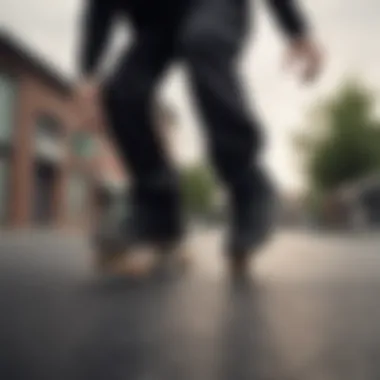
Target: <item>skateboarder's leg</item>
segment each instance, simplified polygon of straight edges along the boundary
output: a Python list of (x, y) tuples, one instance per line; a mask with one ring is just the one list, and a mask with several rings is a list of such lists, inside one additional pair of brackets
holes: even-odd
[(132, 220), (123, 233), (135, 235), (130, 239), (177, 239), (180, 233), (180, 223), (176, 174), (162, 144), (158, 129), (154, 124), (152, 108), (153, 104), (154, 90), (173, 57), (174, 50), (173, 37), (170, 33), (162, 33), (155, 31), (145, 31), (138, 35), (134, 44), (130, 50), (121, 61), (115, 73), (105, 86), (104, 95), (106, 115), (113, 136), (132, 181), (131, 201), (132, 211)]
[(206, 129), (206, 135), (209, 145), (211, 156), (220, 177), (225, 183), (231, 195), (232, 217), (232, 235), (230, 239), (230, 249), (233, 253), (244, 252), (256, 246), (266, 229), (267, 209), (259, 210), (256, 204), (264, 204), (268, 185), (257, 164), (258, 156), (262, 138), (257, 120), (246, 105), (241, 82), (238, 77), (238, 59), (245, 39), (249, 12), (246, 8), (248, 0), (224, 0), (217, 2), (206, 0), (199, 7), (194, 9), (186, 23), (182, 37), (182, 46), (191, 76), (190, 80)]

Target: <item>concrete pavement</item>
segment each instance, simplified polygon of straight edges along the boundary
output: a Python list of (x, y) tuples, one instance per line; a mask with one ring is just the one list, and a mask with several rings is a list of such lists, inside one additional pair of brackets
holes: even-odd
[(300, 231), (282, 231), (261, 253), (252, 264), (252, 279), (244, 284), (235, 284), (228, 278), (219, 252), (221, 232), (212, 230), (204, 233), (198, 231), (191, 241), (195, 264), (187, 275), (168, 273), (142, 281), (112, 277), (102, 278), (92, 271), (90, 252), (81, 238), (35, 237), (33, 241), (0, 240), (0, 378), (9, 379), (198, 379), (224, 379), (345, 380), (380, 379), (380, 238), (375, 235), (356, 237), (312, 234)]

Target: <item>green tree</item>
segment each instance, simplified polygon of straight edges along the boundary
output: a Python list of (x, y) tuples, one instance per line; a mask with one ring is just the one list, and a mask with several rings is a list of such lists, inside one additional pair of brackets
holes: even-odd
[(187, 212), (193, 215), (200, 215), (204, 216), (211, 212), (213, 207), (213, 200), (215, 193), (215, 183), (213, 174), (208, 167), (200, 165), (193, 166), (184, 168), (182, 172), (182, 192), (185, 208)]
[(334, 189), (347, 182), (357, 179), (374, 171), (380, 169), (380, 124), (374, 114), (374, 94), (364, 86), (350, 80), (332, 97), (315, 109), (309, 120), (308, 135), (297, 136), (296, 141), (297, 145), (305, 156), (305, 167), (309, 182), (311, 192), (314, 199), (320, 197), (319, 195)]

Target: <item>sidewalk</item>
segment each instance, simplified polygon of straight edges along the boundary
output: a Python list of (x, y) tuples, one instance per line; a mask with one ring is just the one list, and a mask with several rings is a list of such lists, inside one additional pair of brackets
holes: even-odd
[(70, 228), (62, 227), (64, 228), (54, 227), (42, 227), (14, 228), (0, 227), (0, 236), (16, 236), (14, 235), (24, 236), (32, 234), (41, 235), (55, 235), (59, 234), (64, 235), (82, 235), (87, 232), (85, 228), (82, 229), (78, 228)]
[(55, 243), (60, 244), (63, 242), (71, 242), (75, 241), (77, 242), (81, 241), (85, 242), (89, 233), (85, 230), (80, 230), (52, 228), (26, 228), (24, 229), (0, 229), (0, 244), (20, 244), (25, 245), (32, 244), (38, 244)]

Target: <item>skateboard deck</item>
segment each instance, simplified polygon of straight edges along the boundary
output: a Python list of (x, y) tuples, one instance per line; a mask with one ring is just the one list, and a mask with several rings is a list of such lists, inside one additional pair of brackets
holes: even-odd
[(171, 271), (182, 273), (189, 268), (191, 260), (188, 252), (185, 247), (164, 248), (150, 244), (142, 244), (131, 247), (124, 247), (120, 244), (113, 243), (105, 244), (105, 242), (96, 242), (93, 246), (96, 270), (101, 273), (111, 273), (119, 275), (143, 277), (148, 276), (156, 272)]

